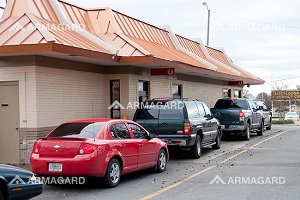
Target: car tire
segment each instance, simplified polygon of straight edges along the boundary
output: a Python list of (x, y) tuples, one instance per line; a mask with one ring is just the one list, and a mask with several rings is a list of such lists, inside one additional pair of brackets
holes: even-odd
[(198, 136), (197, 134), (195, 142), (190, 151), (191, 151), (191, 156), (196, 159), (199, 159), (201, 157), (202, 151), (202, 140), (199, 134)]
[(215, 144), (213, 145), (212, 146), (213, 149), (219, 149), (220, 148), (222, 135), (220, 129), (216, 130), (218, 131), (217, 136), (215, 140)]
[(261, 121), (260, 126), (257, 132), (258, 137), (259, 136), (262, 136), (263, 135), (264, 127), (264, 123), (265, 122)]
[(272, 123), (271, 118), (268, 125), (266, 128), (266, 130), (271, 130)]
[(247, 123), (246, 128), (243, 132), (244, 136), (244, 140), (250, 140), (250, 125), (251, 124)]
[(119, 161), (117, 159), (113, 158), (114, 159), (111, 159), (108, 165), (104, 178), (103, 182), (105, 187), (109, 187), (111, 188), (115, 187), (119, 184), (121, 176), (121, 167)]
[(156, 167), (156, 171), (160, 173), (165, 171), (167, 163), (167, 154), (165, 150), (163, 149), (161, 149), (158, 155), (157, 163)]
[(5, 199), (4, 196), (3, 192), (0, 188), (0, 200), (4, 200)]

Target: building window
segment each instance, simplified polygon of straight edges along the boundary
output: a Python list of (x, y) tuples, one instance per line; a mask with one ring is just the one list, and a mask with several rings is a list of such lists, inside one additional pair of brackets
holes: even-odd
[(229, 97), (228, 89), (223, 89), (223, 97)]
[(223, 89), (223, 97), (231, 97), (231, 89)]
[(120, 102), (120, 80), (111, 80), (110, 83), (110, 87), (111, 101), (111, 105), (113, 105), (111, 109), (111, 118), (114, 118), (119, 119), (120, 117), (121, 112), (120, 110), (120, 106), (118, 106)]
[(173, 98), (182, 98), (182, 85), (176, 84), (172, 84), (172, 92)]
[(149, 81), (147, 81), (139, 80), (138, 83), (138, 88), (139, 102), (141, 102), (146, 101), (149, 97)]
[(234, 97), (239, 98), (243, 97), (242, 96), (242, 94), (241, 90), (234, 90)]

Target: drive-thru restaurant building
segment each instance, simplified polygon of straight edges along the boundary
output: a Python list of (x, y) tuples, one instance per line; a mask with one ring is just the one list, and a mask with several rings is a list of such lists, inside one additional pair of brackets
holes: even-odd
[(160, 27), (149, 24), (109, 8), (86, 9), (60, 0), (9, 0), (3, 14), (0, 24), (0, 163), (28, 163), (31, 149), (34, 141), (39, 138), (44, 137), (51, 129), (65, 121), (79, 118), (118, 117), (132, 119), (135, 109), (123, 109), (117, 106), (108, 109), (113, 102), (118, 101), (125, 107), (128, 103), (139, 102), (150, 98), (169, 97), (196, 98), (205, 102), (212, 107), (217, 99), (225, 96), (240, 97), (244, 85), (263, 84), (263, 80), (252, 75), (234, 64), (223, 49), (215, 49), (204, 45), (200, 42), (191, 40), (176, 34), (168, 26)]

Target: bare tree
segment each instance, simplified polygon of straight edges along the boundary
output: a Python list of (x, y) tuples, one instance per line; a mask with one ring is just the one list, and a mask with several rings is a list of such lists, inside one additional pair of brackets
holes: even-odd
[[(278, 109), (274, 111), (276, 112), (277, 110), (279, 113), (279, 119), (282, 120), (284, 119), (285, 109), (286, 111), (286, 106), (289, 105), (289, 102), (280, 100), (281, 101), (274, 101), (273, 106), (277, 108)], [(272, 90), (284, 90), (288, 88), (288, 85), (284, 83), (284, 82), (280, 80), (281, 81), (273, 81), (268, 84), (271, 86)]]
[(251, 91), (247, 90), (244, 89), (243, 92), (243, 98), (252, 99), (254, 99), (254, 95), (249, 92)]
[(256, 100), (265, 102), (266, 106), (270, 108), (272, 107), (271, 95), (268, 94), (264, 92), (261, 92), (263, 93), (259, 93), (256, 97)]

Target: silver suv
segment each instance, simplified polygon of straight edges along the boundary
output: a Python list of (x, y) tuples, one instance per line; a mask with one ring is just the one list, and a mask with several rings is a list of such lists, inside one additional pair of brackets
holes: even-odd
[(254, 103), (255, 103), (258, 110), (256, 111), (262, 114), (264, 122), (264, 126), (265, 126), (267, 130), (271, 130), (272, 120), (272, 110), (266, 106), (266, 104), (262, 101), (254, 101)]

